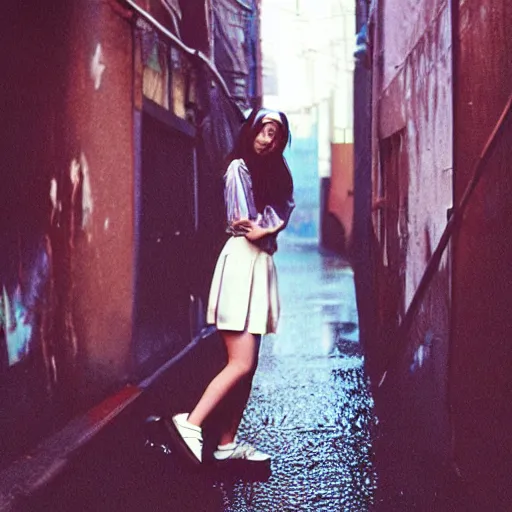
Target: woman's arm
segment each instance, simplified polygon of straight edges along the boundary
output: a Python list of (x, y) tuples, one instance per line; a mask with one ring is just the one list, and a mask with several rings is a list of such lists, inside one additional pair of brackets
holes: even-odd
[(255, 221), (244, 219), (237, 221), (232, 225), (244, 232), (246, 238), (252, 241), (258, 240), (264, 237), (264, 236), (277, 233), (285, 228), (289, 221), (292, 212), (295, 207), (294, 199), (289, 199), (281, 214), (283, 218), (280, 217), (272, 207), (266, 206), (262, 215), (258, 215), (258, 217)]
[(268, 227), (262, 227), (257, 221), (253, 221), (248, 219), (242, 219), (238, 221), (235, 221), (232, 225), (232, 227), (245, 236), (248, 240), (253, 241), (260, 239), (267, 235), (278, 232), (280, 226)]
[(291, 197), (290, 199), (286, 201), (286, 204), (279, 209), (279, 214), (273, 207), (269, 206), (265, 206), (261, 220), (259, 224), (264, 227), (276, 228), (271, 232), (278, 232), (284, 229), (287, 225), (289, 221), (292, 212), (295, 207), (295, 203)]
[(257, 211), (254, 202), (251, 178), (243, 160), (238, 159), (231, 162), (224, 177), (224, 195), (226, 208), (227, 224), (227, 231), (236, 236), (245, 235), (245, 230), (237, 223), (242, 220), (257, 220)]

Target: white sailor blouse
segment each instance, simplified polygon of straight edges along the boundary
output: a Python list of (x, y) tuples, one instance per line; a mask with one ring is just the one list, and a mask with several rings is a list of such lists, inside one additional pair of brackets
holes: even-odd
[[(227, 226), (226, 231), (233, 236), (244, 236), (245, 230), (234, 227), (233, 223), (239, 220), (248, 219), (256, 222), (260, 227), (267, 228), (279, 228), (283, 229), (287, 224), (292, 211), (295, 206), (293, 200), (289, 200), (282, 219), (272, 206), (266, 205), (262, 213), (257, 211), (255, 204), (250, 173), (243, 159), (235, 159), (230, 164), (224, 176), (224, 195), (227, 217)], [(272, 254), (277, 248), (276, 239), (277, 233), (273, 233), (253, 242), (267, 252)]]

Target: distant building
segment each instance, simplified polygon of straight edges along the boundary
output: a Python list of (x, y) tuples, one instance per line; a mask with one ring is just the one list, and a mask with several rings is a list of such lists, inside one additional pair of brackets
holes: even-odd
[(287, 234), (315, 239), (323, 249), (333, 250), (347, 256), (350, 250), (353, 204), (353, 93), (353, 43), (355, 31), (355, 15), (353, 2), (348, 0), (316, 2), (312, 0), (298, 2), (290, 0), (269, 0), (262, 2), (262, 42), (264, 69), (264, 96), (266, 105), (283, 110), (289, 115), (292, 128), (293, 143), (287, 154), (295, 181), (297, 206)]

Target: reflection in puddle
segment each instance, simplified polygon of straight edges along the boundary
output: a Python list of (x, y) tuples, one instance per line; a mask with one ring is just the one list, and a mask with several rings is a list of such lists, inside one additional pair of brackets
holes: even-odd
[[(312, 249), (298, 253), (282, 250), (277, 261), (282, 305), (282, 319), (278, 333), (263, 340), (260, 359), (251, 396), (240, 427), (239, 438), (270, 454), (272, 458), (270, 471), (260, 476), (253, 469), (241, 472), (239, 467), (231, 471), (207, 470), (196, 480), (183, 479), (183, 492), (194, 494), (205, 512), (293, 511), (300, 512), (366, 511), (372, 508), (375, 498), (377, 478), (373, 462), (372, 435), (376, 421), (373, 412), (373, 403), (364, 369), (364, 361), (360, 345), (353, 276), (343, 265), (322, 266), (322, 256)], [(164, 444), (154, 431), (155, 447)]]
[(359, 332), (357, 324), (350, 322), (329, 322), (322, 325), (322, 345), (325, 350), (325, 355), (334, 356), (362, 356), (362, 352), (361, 347), (358, 341), (359, 336)]
[[(277, 262), (283, 308), (282, 324), (277, 335), (268, 337), (263, 341), (260, 362), (252, 393), (240, 430), (240, 436), (272, 456), (272, 473), (267, 482), (229, 482), (219, 479), (215, 486), (222, 493), (225, 511), (332, 511), (337, 510), (362, 511), (371, 509), (376, 487), (376, 476), (372, 461), (371, 435), (374, 423), (373, 404), (365, 374), (359, 336), (352, 272), (341, 262), (331, 257), (329, 263), (317, 251), (304, 249), (299, 254), (282, 251)], [(301, 275), (300, 285), (296, 275)]]

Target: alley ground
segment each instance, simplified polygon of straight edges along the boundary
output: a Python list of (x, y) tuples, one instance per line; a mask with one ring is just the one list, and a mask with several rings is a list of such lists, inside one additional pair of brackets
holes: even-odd
[(46, 489), (31, 498), (23, 506), (26, 511), (202, 511), (206, 512), (281, 511), (364, 511), (373, 509), (377, 483), (371, 439), (375, 424), (372, 402), (364, 372), (362, 355), (358, 341), (357, 314), (352, 269), (337, 256), (321, 255), (315, 245), (284, 240), (276, 257), (282, 304), (282, 317), (278, 334), (263, 339), (260, 362), (249, 404), (240, 429), (240, 437), (274, 455), (270, 470), (242, 466), (221, 471), (206, 467), (199, 471), (187, 466), (172, 449), (167, 452), (145, 445), (148, 433), (157, 444), (166, 441), (161, 421), (144, 422), (150, 414), (158, 417), (189, 409), (207, 382), (221, 366), (220, 341), (215, 334), (206, 339), (160, 379), (137, 405), (125, 413), (76, 456), (69, 468)]

